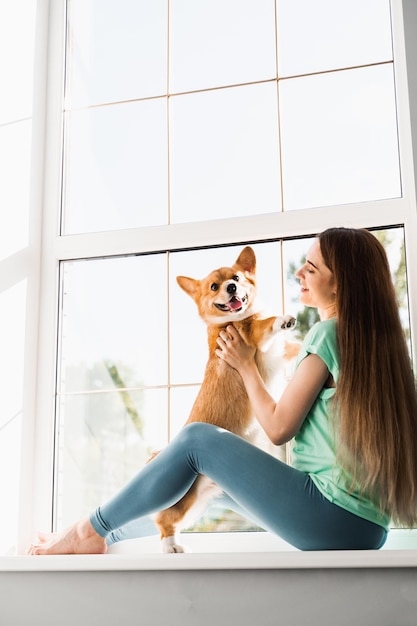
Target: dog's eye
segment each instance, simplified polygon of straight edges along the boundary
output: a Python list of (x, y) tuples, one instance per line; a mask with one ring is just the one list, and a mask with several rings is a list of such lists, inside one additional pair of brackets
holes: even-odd
[(219, 289), (219, 285), (216, 283), (212, 283), (211, 286), (211, 290), (213, 291), (217, 291)]
[(239, 280), (240, 280), (238, 275), (236, 275), (232, 277), (232, 281), (233, 280), (237, 282), (239, 282)]

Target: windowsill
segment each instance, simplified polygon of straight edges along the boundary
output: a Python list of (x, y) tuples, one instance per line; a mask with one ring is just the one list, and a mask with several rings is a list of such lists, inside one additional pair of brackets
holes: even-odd
[(0, 557), (0, 571), (16, 572), (23, 571), (121, 571), (144, 570), (209, 570), (300, 569), (403, 568), (417, 567), (417, 531), (392, 530), (384, 549), (377, 551), (320, 551), (304, 552), (296, 550), (278, 538), (267, 533), (257, 533), (203, 534), (187, 535), (184, 542), (192, 547), (193, 553), (169, 555), (159, 553), (159, 541), (156, 537), (126, 541), (111, 547), (107, 555), (46, 556), (42, 557), (23, 556), (10, 556)]

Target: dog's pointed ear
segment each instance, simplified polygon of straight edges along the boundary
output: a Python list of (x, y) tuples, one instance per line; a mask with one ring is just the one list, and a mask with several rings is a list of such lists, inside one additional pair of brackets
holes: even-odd
[(176, 279), (179, 286), (189, 295), (194, 299), (199, 292), (200, 286), (200, 281), (189, 277), (181, 276), (177, 276)]
[(256, 268), (256, 257), (253, 249), (250, 246), (246, 246), (242, 251), (236, 261), (234, 266), (238, 266), (242, 271), (247, 272), (251, 274), (255, 274)]

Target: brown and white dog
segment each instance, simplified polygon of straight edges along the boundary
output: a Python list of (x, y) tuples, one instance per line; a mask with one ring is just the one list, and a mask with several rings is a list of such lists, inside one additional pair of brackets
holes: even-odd
[[(276, 335), (284, 329), (292, 328), (297, 320), (291, 316), (278, 316), (263, 318), (256, 308), (256, 260), (254, 250), (248, 246), (243, 249), (232, 267), (222, 267), (213, 271), (202, 280), (181, 276), (176, 277), (178, 284), (197, 304), (199, 314), (207, 326), (209, 355), (202, 384), (187, 422), (208, 422), (248, 438), (254, 423), (253, 412), (241, 378), (238, 372), (216, 356), (217, 340), (220, 331), (231, 323), (238, 330), (245, 342), (257, 349), (255, 358), (262, 378), (267, 383), (285, 361), (285, 353), (271, 355), (271, 346)], [(176, 504), (156, 515), (155, 521), (161, 532), (162, 550), (170, 553), (183, 552), (184, 548), (177, 543), (176, 532), (185, 527), (205, 508), (209, 499), (221, 491), (206, 476), (199, 476), (185, 496)]]

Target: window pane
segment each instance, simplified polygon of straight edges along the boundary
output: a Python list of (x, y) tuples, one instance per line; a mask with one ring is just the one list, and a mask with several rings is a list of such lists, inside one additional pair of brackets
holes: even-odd
[(172, 98), (171, 118), (172, 122), (171, 139), (171, 222), (185, 222), (266, 213), (280, 210), (280, 192), (277, 97), (276, 84), (267, 84), (218, 90)]
[(187, 0), (172, 0), (170, 5), (171, 29), (171, 66), (170, 89), (172, 93), (257, 81), (276, 77), (275, 18), (275, 8), (273, 0), (200, 0), (194, 3)]
[(391, 270), (392, 279), (395, 287), (401, 320), (404, 331), (409, 344), (410, 354), (411, 352), (410, 317), (408, 298), (408, 285), (405, 261), (406, 254), (404, 236), (404, 230), (401, 226), (400, 228), (395, 228), (383, 230), (376, 230), (374, 233), (384, 246), (387, 254)]
[(200, 388), (200, 385), (192, 385), (186, 386), (172, 387), (170, 391), (170, 439), (172, 439), (183, 427), (189, 415)]
[[(63, 263), (58, 415), (59, 433), (59, 472), (57, 492), (57, 524), (61, 528), (80, 516), (84, 516), (99, 503), (108, 498), (118, 489), (146, 462), (151, 452), (166, 445), (168, 435), (167, 378), (167, 287), (165, 255), (146, 256)], [(166, 388), (147, 388), (159, 386)]]
[(302, 0), (278, 0), (277, 8), (279, 76), (299, 75), (326, 70), (370, 64), (393, 59), (391, 36), (390, 0)]
[(366, 201), (397, 197), (401, 196), (394, 83), (391, 64), (373, 67), (280, 81), (280, 99), (284, 208), (288, 210)]
[(147, 101), (95, 108), (67, 114), (64, 214), (65, 221), (64, 234), (128, 228), (167, 223), (168, 207), (167, 122), (166, 99), (157, 99)]
[(167, 384), (167, 293), (166, 260), (164, 254), (102, 260), (69, 262), (63, 263), (63, 289), (61, 343), (61, 364), (60, 387), (62, 392), (111, 389), (122, 387), (138, 387)]
[(86, 516), (96, 507), (114, 495), (148, 460), (151, 453), (162, 448), (167, 442), (167, 390), (153, 389), (120, 392), (83, 394), (62, 396), (60, 400), (59, 413), (59, 426), (60, 438), (59, 445), (57, 499), (57, 529), (64, 528), (80, 517)]
[(67, 92), (67, 105), (73, 107), (127, 100), (165, 94), (167, 87), (167, 20), (168, 2), (164, 0), (134, 0), (69, 0), (68, 37), (68, 62), (69, 66)]

